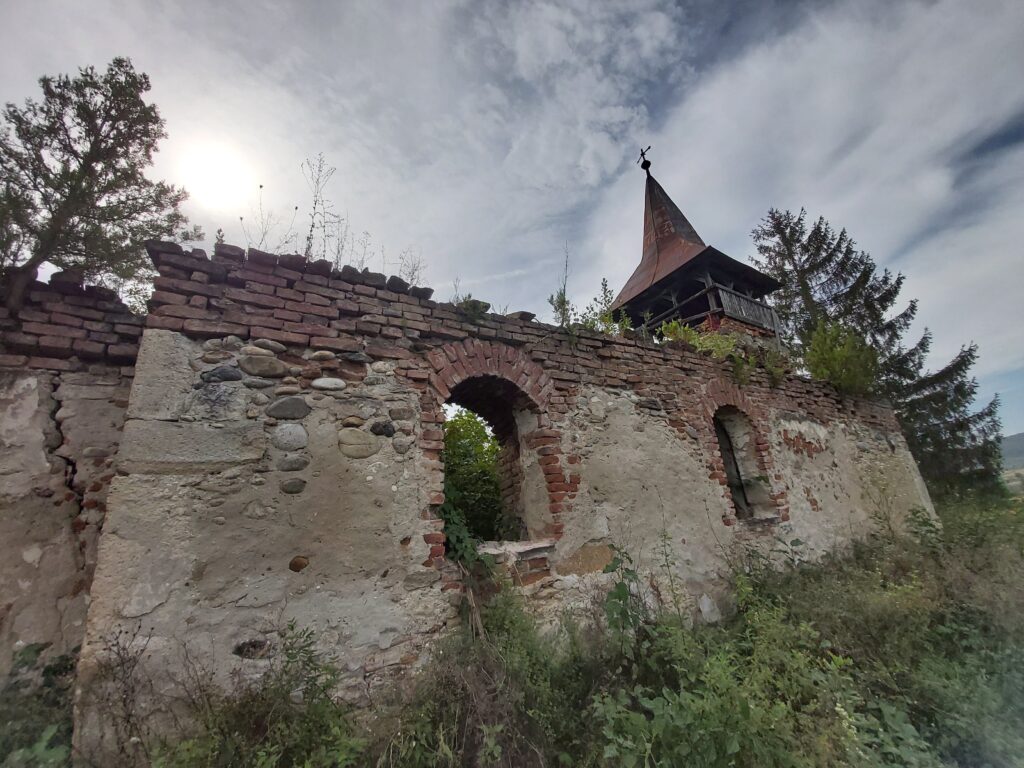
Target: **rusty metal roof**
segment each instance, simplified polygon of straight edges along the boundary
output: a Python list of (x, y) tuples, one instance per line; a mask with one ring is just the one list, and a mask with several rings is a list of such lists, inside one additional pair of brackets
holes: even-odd
[(688, 220), (648, 170), (646, 182), (643, 245), (641, 261), (614, 301), (611, 308), (617, 310), (680, 268), (703, 254), (716, 261), (723, 259), (741, 267), (758, 283), (765, 281), (763, 293), (767, 293), (779, 286), (774, 280), (752, 268), (728, 257), (705, 243)]
[(643, 249), (641, 262), (613, 302), (612, 308), (617, 309), (701, 253), (707, 246), (691, 224), (652, 175), (648, 171), (646, 183), (643, 243)]

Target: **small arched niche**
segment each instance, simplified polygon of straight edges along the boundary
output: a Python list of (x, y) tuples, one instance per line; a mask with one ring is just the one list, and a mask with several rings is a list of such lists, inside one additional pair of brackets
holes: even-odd
[[(477, 538), (490, 541), (517, 541), (541, 537), (548, 520), (548, 497), (543, 474), (536, 462), (528, 460), (531, 453), (521, 438), (539, 427), (540, 415), (538, 407), (523, 391), (509, 380), (494, 375), (480, 375), (465, 379), (452, 388), (445, 411), (451, 413), (451, 406), (457, 406), (470, 412), (484, 421), (497, 444), (494, 466), (497, 475), (500, 503), (498, 510), (465, 510), (470, 534)], [(452, 479), (446, 458), (446, 494), (451, 487)]]
[(716, 411), (713, 417), (713, 427), (720, 451), (730, 497), (738, 520), (761, 519), (775, 515), (775, 510), (770, 494), (768, 478), (764, 476), (756, 449), (756, 433), (748, 416), (734, 406), (723, 406)]

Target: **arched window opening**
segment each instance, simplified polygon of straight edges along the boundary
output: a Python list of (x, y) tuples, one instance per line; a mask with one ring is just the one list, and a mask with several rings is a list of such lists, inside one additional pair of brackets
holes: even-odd
[[(523, 493), (526, 476), (533, 469), (524, 467), (524, 449), (520, 438), (521, 432), (536, 428), (537, 416), (533, 404), (514, 384), (496, 376), (487, 375), (468, 378), (453, 388), (446, 407), (444, 464), (447, 515), (465, 523), (469, 536), (484, 541), (510, 541), (527, 539), (536, 534), (531, 523), (537, 516), (535, 493)], [(543, 491), (543, 479), (537, 468), (538, 480)], [(542, 498), (546, 506), (546, 490)]]
[(753, 519), (766, 517), (774, 514), (767, 478), (762, 475), (757, 457), (755, 433), (749, 419), (737, 407), (725, 406), (717, 410), (713, 417), (713, 424), (723, 463), (727, 483), (737, 519)]

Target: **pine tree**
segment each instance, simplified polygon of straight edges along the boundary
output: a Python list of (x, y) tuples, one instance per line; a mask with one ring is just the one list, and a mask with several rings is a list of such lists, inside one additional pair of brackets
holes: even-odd
[(9, 310), (19, 310), (25, 291), (43, 263), (80, 270), (85, 277), (120, 281), (132, 279), (149, 264), (141, 244), (148, 238), (174, 237), (183, 240), (202, 236), (197, 228), (186, 230), (187, 219), (179, 209), (187, 196), (183, 189), (145, 177), (159, 141), (166, 136), (163, 121), (154, 105), (145, 103), (142, 96), (151, 88), (147, 75), (136, 72), (129, 60), (117, 57), (103, 74), (88, 66), (74, 76), (41, 77), (42, 101), (27, 100), (22, 107), (7, 103), (0, 128), (0, 266)]
[(997, 486), (1000, 469), (998, 397), (976, 412), (971, 411), (978, 384), (969, 374), (977, 358), (977, 345), (966, 346), (946, 365), (935, 371), (925, 371), (925, 361), (933, 339), (927, 328), (917, 342), (906, 347), (904, 339), (918, 310), (916, 299), (898, 306), (905, 276), (883, 269), (880, 273), (869, 253), (859, 249), (845, 230), (836, 232), (822, 216), (808, 229), (806, 210), (796, 213), (771, 209), (753, 233), (758, 267), (784, 284), (771, 298), (781, 320), (783, 336), (799, 354), (822, 322), (837, 323), (861, 336), (878, 354), (878, 378), (876, 391), (893, 402), (910, 447), (931, 490), (940, 497), (972, 487), (988, 489)]

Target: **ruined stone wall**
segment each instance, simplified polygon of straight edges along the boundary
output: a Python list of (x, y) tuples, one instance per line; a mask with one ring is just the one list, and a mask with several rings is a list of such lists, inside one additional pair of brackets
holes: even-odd
[[(159, 273), (135, 370), (100, 546), (79, 673), (76, 740), (83, 751), (99, 749), (107, 705), (104, 675), (114, 634), (145, 653), (143, 669), (156, 690), (171, 691), (179, 684), (187, 653), (226, 683), (233, 671), (258, 675), (288, 621), (312, 628), (343, 665), (345, 697), (367, 703), (385, 683), (422, 664), (430, 644), (454, 618), (461, 588), (458, 571), (445, 560), (445, 535), (437, 508), (443, 501), (443, 404), (467, 404), (517, 441), (504, 450), (506, 495), (521, 512), (528, 540), (491, 546), (543, 615), (589, 605), (609, 577), (600, 574), (615, 546), (627, 549), (648, 577), (652, 599), (679, 603), (695, 617), (714, 619), (724, 610), (723, 578), (751, 548), (766, 554), (798, 539), (796, 557), (814, 558), (867, 533), (879, 513), (897, 522), (913, 507), (930, 503), (890, 408), (879, 403), (841, 398), (829, 387), (792, 376), (775, 383), (760, 369), (740, 386), (729, 365), (679, 343), (661, 345), (542, 325), (526, 313), (481, 315), (431, 300), (431, 292), (379, 274), (219, 245), (212, 257), (156, 242), (149, 249)], [(756, 516), (737, 515), (712, 418), (723, 406), (741, 414), (760, 500)], [(55, 382), (17, 387), (20, 423), (36, 421), (39, 438), (24, 450), (36, 457), (37, 473), (49, 479), (55, 436), (46, 430), (50, 394), (73, 383), (118, 388), (113, 382)], [(19, 376), (33, 376), (27, 357), (19, 363)]]
[(98, 539), (104, 520), (108, 485), (114, 474), (113, 463), (119, 442), (143, 317), (131, 314), (112, 291), (94, 287), (84, 288), (72, 275), (56, 274), (49, 284), (34, 283), (17, 319), (0, 307), (0, 548), (0, 679), (26, 661), (48, 662), (63, 654), (73, 654), (82, 642)]

